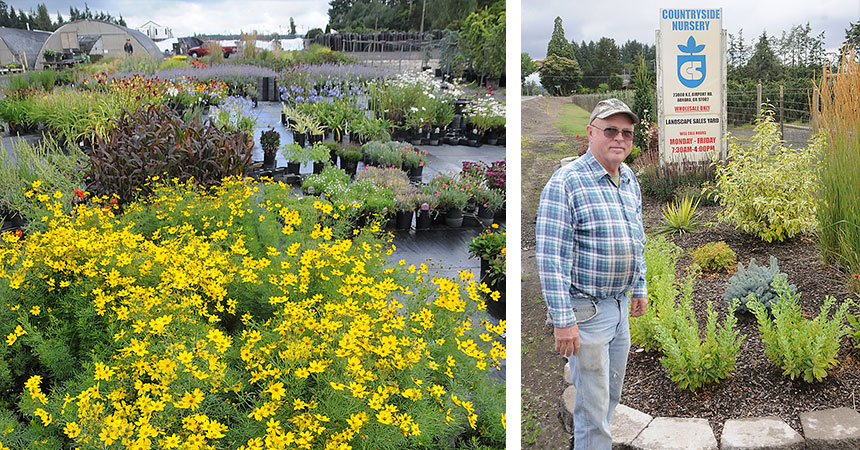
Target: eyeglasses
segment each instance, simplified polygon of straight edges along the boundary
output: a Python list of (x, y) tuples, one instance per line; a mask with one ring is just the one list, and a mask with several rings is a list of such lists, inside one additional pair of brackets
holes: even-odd
[(621, 130), (612, 127), (604, 129), (594, 125), (590, 125), (599, 130), (603, 131), (604, 136), (608, 139), (614, 139), (620, 132), (624, 140), (632, 140), (633, 136), (633, 130)]

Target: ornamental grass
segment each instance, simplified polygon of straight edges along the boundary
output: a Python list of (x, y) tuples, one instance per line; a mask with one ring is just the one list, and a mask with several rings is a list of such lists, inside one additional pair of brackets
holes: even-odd
[[(820, 185), (816, 211), (819, 224), (819, 243), (826, 261), (835, 263), (852, 274), (860, 274), (860, 207), (857, 202), (860, 197), (860, 113), (856, 108), (860, 86), (860, 62), (854, 52), (846, 51), (837, 73), (832, 73), (825, 65), (823, 77), (818, 83), (821, 101), (821, 126), (827, 135), (827, 142), (819, 170)], [(860, 292), (860, 283), (853, 283), (854, 292)]]
[(63, 448), (336, 449), (453, 448), (468, 440), (490, 448), (504, 448), (504, 386), (489, 377), (506, 355), (498, 337), (506, 328), (477, 318), (487, 289), (464, 271), (457, 280), (432, 276), (426, 266), (386, 263), (394, 248), (375, 227), (355, 229), (345, 219), (356, 206), (313, 197), (297, 199), (286, 185), (233, 178), (209, 190), (195, 187), (194, 181), (158, 184), (149, 198), (129, 205), (120, 217), (107, 199), (94, 198), (65, 215), (60, 204), (46, 199), (48, 229), (20, 237), (5, 233), (0, 244), (0, 295), (6, 300), (0, 311), (0, 328), (7, 341), (0, 349), (0, 448), (58, 449)]

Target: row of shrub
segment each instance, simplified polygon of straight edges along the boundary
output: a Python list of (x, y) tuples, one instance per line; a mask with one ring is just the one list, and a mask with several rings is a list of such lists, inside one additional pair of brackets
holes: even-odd
[[(855, 303), (849, 299), (836, 306), (836, 299), (828, 297), (815, 318), (807, 319), (801, 312), (800, 295), (794, 286), (788, 284), (786, 275), (779, 272), (777, 262), (772, 257), (769, 267), (759, 266), (752, 260), (746, 270), (742, 265), (729, 281), (724, 298), (730, 305), (721, 323), (711, 303), (707, 303), (706, 322), (703, 335), (692, 306), (693, 283), (702, 270), (695, 262), (683, 277), (676, 277), (676, 265), (683, 251), (660, 235), (649, 239), (646, 245), (647, 280), (649, 293), (649, 307), (644, 316), (631, 319), (631, 341), (649, 351), (662, 351), (661, 363), (680, 388), (693, 390), (728, 377), (734, 369), (737, 356), (746, 336), (738, 336), (736, 311), (752, 311), (758, 323), (768, 359), (792, 379), (800, 378), (807, 382), (820, 381), (837, 362), (836, 357), (842, 337), (850, 333), (855, 337), (855, 341), (860, 347), (860, 329), (857, 320), (846, 311)], [(722, 268), (731, 266), (733, 252), (723, 242), (693, 250), (694, 261), (718, 261)]]

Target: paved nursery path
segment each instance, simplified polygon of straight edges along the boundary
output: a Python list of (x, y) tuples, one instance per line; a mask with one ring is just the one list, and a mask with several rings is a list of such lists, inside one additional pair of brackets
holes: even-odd
[[(479, 276), (480, 260), (468, 256), (467, 243), (483, 230), (480, 226), (467, 226), (457, 229), (443, 227), (415, 233), (415, 230), (393, 232), (397, 249), (393, 256), (394, 262), (404, 258), (408, 264), (434, 264), (436, 274), (447, 277), (457, 276), (457, 271), (470, 270)], [(505, 159), (505, 147), (485, 145), (477, 148), (465, 146), (440, 145), (438, 146), (418, 146), (423, 150), (428, 151), (430, 163), (423, 172), (422, 181), (427, 183), (438, 173), (450, 171), (460, 172), (463, 160), (491, 162)], [(255, 145), (252, 151), (252, 158), (256, 161), (261, 161), (263, 157), (262, 149), (259, 143), (260, 132), (273, 127), (281, 134), (281, 144), (292, 143), (292, 135), (280, 122), (281, 104), (273, 102), (260, 102), (257, 111), (257, 126), (254, 132)], [(286, 167), (286, 161), (279, 152), (275, 161), (278, 167)], [(309, 164), (301, 168), (302, 173), (309, 173), (312, 169)]]
[[(720, 443), (716, 439), (707, 419), (688, 418), (656, 417), (620, 404), (614, 413), (610, 426), (613, 437), (613, 449), (658, 450), (733, 450), (860, 449), (860, 413), (851, 408), (841, 408), (813, 411), (800, 414), (803, 436), (778, 417), (752, 417), (725, 421)], [(571, 382), (569, 364), (565, 364), (563, 376), (568, 386), (562, 394), (560, 417), (569, 433), (573, 432), (572, 412), (575, 402), (576, 391)]]

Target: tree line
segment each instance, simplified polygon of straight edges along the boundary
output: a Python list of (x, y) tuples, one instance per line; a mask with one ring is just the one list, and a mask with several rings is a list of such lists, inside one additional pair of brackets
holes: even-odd
[(9, 28), (26, 29), (48, 31), (54, 31), (63, 25), (77, 20), (88, 19), (98, 20), (126, 26), (126, 23), (120, 14), (118, 19), (108, 13), (99, 11), (97, 12), (91, 11), (86, 3), (83, 12), (75, 7), (69, 7), (69, 19), (65, 20), (59, 12), (56, 13), (56, 19), (52, 20), (45, 3), (41, 3), (36, 6), (36, 11), (31, 10), (25, 13), (23, 9), (15, 10), (14, 6), (7, 5), (5, 1), (0, 1), (0, 26)]
[(355, 32), (359, 33), (379, 31), (461, 30), (470, 14), (497, 3), (497, 0), (329, 0), (329, 27), (340, 32)]
[[(541, 78), (541, 84), (550, 94), (563, 95), (592, 92), (596, 90), (617, 88), (622, 75), (631, 74), (638, 54), (644, 58), (650, 71), (654, 72), (656, 65), (656, 46), (630, 40), (619, 47), (612, 38), (604, 37), (597, 41), (584, 42), (566, 41), (561, 18), (557, 16), (545, 58), (536, 64), (526, 53), (522, 55), (523, 67), (522, 78), (539, 71)], [(745, 39), (742, 29), (734, 34), (729, 32), (727, 42), (727, 57), (728, 79), (736, 81), (753, 80), (764, 82), (773, 82), (801, 77), (810, 78), (821, 71), (823, 65), (834, 60), (836, 55), (828, 55), (824, 47), (824, 32), (815, 33), (808, 22), (804, 25), (796, 25), (787, 31), (782, 31), (780, 36), (769, 36), (765, 30), (755, 41)], [(860, 48), (860, 22), (850, 24), (846, 31), (844, 43)]]
[[(746, 40), (742, 30), (727, 35), (727, 79), (728, 85), (730, 109), (734, 100), (738, 104), (731, 120), (737, 122), (747, 122), (755, 116), (755, 99), (756, 85), (761, 82), (764, 92), (779, 92), (779, 86), (784, 86), (785, 102), (796, 105), (806, 105), (815, 75), (820, 75), (823, 65), (837, 62), (839, 56), (826, 53), (824, 32), (815, 33), (808, 23), (794, 26), (777, 36), (771, 36), (765, 31), (754, 40)], [(531, 94), (540, 87), (525, 82), (526, 77), (535, 72), (539, 74), (542, 89), (551, 95), (565, 95), (598, 92), (624, 88), (653, 91), (656, 78), (656, 46), (631, 40), (620, 46), (611, 38), (604, 37), (597, 41), (584, 42), (568, 41), (565, 37), (561, 18), (557, 16), (544, 60), (533, 61), (527, 53), (522, 54), (522, 77), (524, 93)], [(843, 44), (852, 46), (856, 55), (860, 46), (860, 22), (853, 23), (846, 29)], [(809, 109), (798, 106), (798, 110), (789, 112), (787, 120), (805, 120)], [(653, 104), (643, 108), (653, 110)]]

